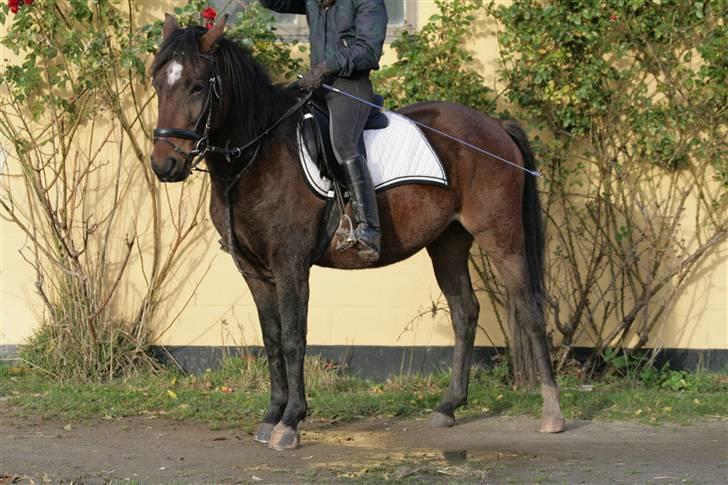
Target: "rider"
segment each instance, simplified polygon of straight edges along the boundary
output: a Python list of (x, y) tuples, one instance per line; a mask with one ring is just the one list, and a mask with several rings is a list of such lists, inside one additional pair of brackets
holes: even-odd
[[(369, 102), (373, 100), (373, 90), (369, 75), (371, 70), (378, 69), (388, 21), (384, 0), (259, 0), (264, 7), (282, 13), (306, 14), (308, 23), (311, 54), (311, 68), (299, 82), (303, 89), (316, 90), (325, 82), (341, 90)], [(346, 96), (328, 90), (323, 94), (330, 113), (331, 138), (337, 160), (343, 168), (351, 194), (354, 218), (357, 224), (355, 232), (359, 257), (368, 262), (375, 262), (379, 257), (381, 233), (375, 193), (365, 158), (359, 151), (357, 146), (370, 110), (367, 105)]]

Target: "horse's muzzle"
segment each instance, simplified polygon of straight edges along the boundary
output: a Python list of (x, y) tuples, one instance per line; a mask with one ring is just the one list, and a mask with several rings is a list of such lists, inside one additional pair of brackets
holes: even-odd
[(151, 165), (154, 172), (160, 181), (165, 182), (179, 182), (185, 180), (188, 176), (190, 172), (185, 161), (171, 156), (168, 156), (163, 159), (158, 161), (152, 155), (151, 160)]

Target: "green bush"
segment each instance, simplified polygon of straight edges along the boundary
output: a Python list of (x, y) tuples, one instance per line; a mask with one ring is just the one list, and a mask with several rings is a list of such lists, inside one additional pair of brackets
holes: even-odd
[[(543, 177), (540, 184), (547, 228), (547, 312), (559, 366), (566, 364), (572, 345), (594, 346), (594, 352), (582, 370), (585, 380), (601, 368), (611, 346), (628, 353), (656, 343), (654, 337), (666, 322), (687, 281), (709, 254), (728, 238), (728, 159), (725, 148), (728, 95), (726, 2), (700, 2), (629, 0), (598, 2), (587, 0), (522, 0), (507, 4), (492, 2), (488, 8), (499, 24), (502, 65), (501, 78), (508, 85), (505, 94), (528, 125), (539, 130), (534, 144)], [(485, 255), (480, 255), (478, 273), (492, 278)], [(683, 228), (688, 213), (694, 214), (688, 231)], [(615, 369), (620, 359), (605, 360)]]
[(399, 36), (391, 45), (396, 51), (397, 61), (374, 74), (377, 90), (381, 91), (388, 103), (394, 107), (425, 101), (447, 101), (464, 104), (485, 112), (493, 111), (495, 105), (492, 90), (484, 85), (484, 79), (472, 65), (473, 57), (465, 47), (467, 41), (471, 38), (477, 15), (482, 10), (483, 0), (434, 0), (441, 13), (432, 16), (422, 29), (413, 33), (403, 30)]

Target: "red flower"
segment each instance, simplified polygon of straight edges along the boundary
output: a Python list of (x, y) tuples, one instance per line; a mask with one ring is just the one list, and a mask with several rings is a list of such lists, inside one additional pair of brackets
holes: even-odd
[(214, 21), (217, 15), (217, 14), (216, 10), (212, 7), (206, 7), (202, 12), (202, 17), (207, 20), (210, 21)]
[[(20, 8), (21, 2), (20, 0), (8, 0), (8, 3), (9, 9), (13, 14), (17, 14), (18, 13)], [(23, 1), (26, 5), (30, 5), (33, 1), (34, 0), (23, 0)]]
[(611, 14), (610, 17), (610, 21), (614, 22), (615, 21), (619, 18), (618, 17), (616, 14)]
[(214, 21), (217, 15), (216, 10), (212, 7), (207, 7), (202, 11), (201, 15), (206, 21), (206, 26), (208, 30), (212, 28), (214, 24)]

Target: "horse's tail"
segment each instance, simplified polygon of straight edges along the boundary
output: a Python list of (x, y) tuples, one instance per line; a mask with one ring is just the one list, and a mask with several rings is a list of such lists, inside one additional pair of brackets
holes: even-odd
[[(540, 203), (536, 185), (536, 177), (526, 172), (525, 179), (522, 206), (522, 218), (524, 230), (525, 246), (531, 290), (539, 305), (542, 309), (544, 293), (544, 255), (545, 241), (543, 223)], [(514, 121), (503, 121), (503, 127), (516, 144), (521, 152), (524, 160), (524, 167), (532, 171), (536, 171), (536, 160), (526, 134), (520, 126)]]

